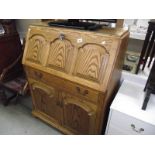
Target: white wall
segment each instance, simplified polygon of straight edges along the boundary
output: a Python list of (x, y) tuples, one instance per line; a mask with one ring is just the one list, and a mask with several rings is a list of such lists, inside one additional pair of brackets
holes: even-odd
[(30, 24), (37, 23), (41, 21), (40, 19), (17, 19), (16, 21), (17, 31), (18, 31), (21, 38), (22, 40), (23, 36), (24, 38), (27, 31)]
[(130, 37), (128, 46), (128, 50), (137, 52), (141, 52), (144, 41), (148, 26), (148, 23), (150, 19), (125, 19), (124, 22), (124, 26), (127, 26), (129, 29), (130, 33)]

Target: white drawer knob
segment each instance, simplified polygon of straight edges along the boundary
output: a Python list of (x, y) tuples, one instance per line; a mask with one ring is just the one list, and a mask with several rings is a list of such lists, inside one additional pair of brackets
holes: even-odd
[(143, 128), (137, 129), (136, 128), (134, 124), (131, 124), (131, 126), (133, 130), (134, 131), (138, 133), (140, 133), (144, 131), (144, 129)]

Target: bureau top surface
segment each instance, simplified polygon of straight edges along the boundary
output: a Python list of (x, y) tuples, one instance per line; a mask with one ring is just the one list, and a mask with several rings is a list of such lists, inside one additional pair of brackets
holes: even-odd
[(48, 26), (48, 24), (46, 23), (41, 22), (36, 24), (30, 25), (30, 28), (44, 29), (45, 28), (46, 30), (49, 29), (47, 30), (54, 29), (67, 31), (82, 32), (80, 33), (94, 34), (98, 34), (108, 36), (117, 37), (121, 37), (129, 31), (123, 28), (111, 28), (105, 27), (101, 29), (93, 31), (86, 30), (82, 30), (70, 28), (57, 27), (53, 26)]

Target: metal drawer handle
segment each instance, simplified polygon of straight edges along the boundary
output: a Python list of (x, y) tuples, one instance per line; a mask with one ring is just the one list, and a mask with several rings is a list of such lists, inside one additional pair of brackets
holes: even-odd
[(59, 38), (61, 41), (64, 40), (65, 36), (64, 34), (60, 34)]
[(38, 72), (34, 72), (35, 76), (39, 78), (40, 80), (43, 76), (43, 74)]
[(88, 90), (84, 90), (83, 93), (79, 87), (76, 87), (77, 92), (82, 95), (84, 96), (88, 94)]
[(131, 124), (131, 126), (133, 130), (134, 131), (138, 133), (140, 133), (144, 131), (144, 130), (145, 129), (141, 128), (137, 130), (134, 124)]

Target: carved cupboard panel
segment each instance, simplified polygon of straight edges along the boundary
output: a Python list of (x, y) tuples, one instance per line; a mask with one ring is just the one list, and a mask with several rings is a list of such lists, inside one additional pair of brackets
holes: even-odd
[(32, 89), (35, 102), (34, 105), (36, 110), (41, 112), (49, 116), (56, 122), (60, 124), (62, 124), (63, 113), (62, 108), (59, 101), (58, 92), (55, 88), (47, 86), (41, 83), (39, 83), (35, 82), (31, 84)]
[(31, 86), (33, 91), (32, 93), (35, 101), (34, 104), (35, 110), (47, 115), (56, 123), (63, 126), (71, 131), (71, 133), (76, 134), (92, 134), (94, 133), (94, 129), (96, 113), (96, 106), (94, 105), (90, 102), (82, 100), (80, 100), (76, 97), (75, 97), (70, 94), (64, 92), (58, 91), (55, 88), (47, 86), (44, 84), (36, 82), (32, 82)]
[(64, 115), (64, 123), (63, 125), (75, 134), (93, 134), (94, 132), (95, 123), (96, 111), (93, 105), (91, 107), (91, 103), (89, 103), (85, 101), (78, 99), (71, 95), (64, 93), (62, 93), (62, 99)]

